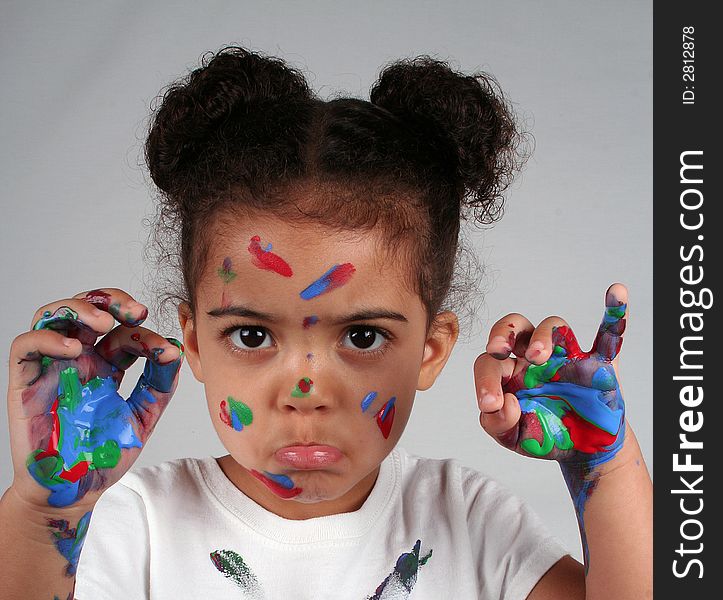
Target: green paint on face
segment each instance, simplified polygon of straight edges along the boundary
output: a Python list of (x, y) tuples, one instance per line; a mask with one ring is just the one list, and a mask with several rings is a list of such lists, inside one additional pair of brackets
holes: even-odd
[(538, 387), (552, 379), (557, 372), (566, 362), (566, 351), (560, 346), (555, 346), (551, 358), (541, 365), (530, 364), (527, 368), (524, 377), (524, 386), (529, 389)]
[(298, 381), (291, 393), (291, 396), (294, 397), (301, 398), (308, 397), (313, 389), (313, 383), (307, 376)]
[(235, 416), (240, 423), (246, 426), (250, 425), (253, 420), (253, 414), (251, 408), (242, 401), (236, 400), (229, 395), (227, 399), (229, 412), (233, 421)]
[(224, 259), (222, 267), (218, 268), (217, 273), (222, 280), (227, 284), (231, 282), (237, 275), (237, 273), (233, 272), (231, 268), (231, 261), (228, 257)]

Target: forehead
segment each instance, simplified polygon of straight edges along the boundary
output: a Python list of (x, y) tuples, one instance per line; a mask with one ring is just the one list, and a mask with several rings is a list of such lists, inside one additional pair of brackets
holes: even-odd
[(199, 292), (199, 302), (216, 304), (223, 290), (241, 296), (243, 300), (290, 308), (289, 301), (295, 299), (294, 305), (301, 309), (329, 303), (355, 305), (368, 302), (404, 305), (418, 297), (409, 284), (409, 266), (403, 258), (403, 248), (390, 245), (381, 234), (371, 230), (357, 232), (345, 230), (339, 231), (314, 223), (290, 223), (277, 218), (260, 216), (249, 217), (227, 216), (218, 221), (210, 239), (207, 262)]

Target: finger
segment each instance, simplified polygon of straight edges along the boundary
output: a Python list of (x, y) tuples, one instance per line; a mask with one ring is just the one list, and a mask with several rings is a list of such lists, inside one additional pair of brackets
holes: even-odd
[(525, 355), (526, 360), (539, 366), (549, 360), (555, 347), (559, 346), (565, 349), (567, 357), (574, 357), (583, 354), (572, 330), (565, 320), (558, 316), (552, 316), (546, 318), (535, 328)]
[(606, 292), (605, 303), (606, 307), (605, 312), (593, 345), (592, 352), (597, 352), (603, 359), (612, 360), (618, 355), (622, 344), (628, 313), (627, 307), (628, 299), (628, 290), (622, 283), (615, 283), (610, 286)]
[(499, 410), (490, 413), (482, 412), (480, 416), (480, 423), (487, 433), (494, 437), (497, 441), (506, 447), (515, 447), (516, 440), (511, 439), (516, 436), (521, 413), (519, 403), (515, 395), (510, 393), (505, 393), (503, 402)]
[(76, 337), (84, 344), (94, 344), (97, 337), (106, 333), (115, 325), (114, 319), (105, 312), (96, 308), (84, 301), (71, 298), (53, 302), (38, 309), (33, 318), (31, 329), (36, 330), (49, 329), (62, 332), (66, 337)]
[(149, 329), (142, 327), (129, 328), (125, 327), (116, 327), (101, 340), (95, 347), (96, 352), (107, 361), (119, 369), (126, 371), (141, 355), (157, 363), (168, 363), (180, 357), (180, 348), (170, 341)]
[(148, 309), (142, 304), (137, 302), (134, 298), (124, 291), (117, 288), (101, 288), (86, 292), (82, 292), (74, 296), (74, 298), (82, 299), (100, 309), (109, 313), (123, 325), (127, 327), (136, 327), (146, 319), (148, 315)]
[(502, 360), (496, 359), (485, 353), (476, 358), (473, 369), (478, 406), (481, 412), (493, 412), (499, 410), (503, 404), (503, 394), (502, 387), (509, 379), (514, 371), (515, 359)]
[(510, 313), (495, 323), (490, 332), (486, 348), (486, 352), (495, 358), (500, 359), (506, 359), (512, 351), (516, 356), (523, 356), (531, 335), (534, 330), (533, 324), (525, 317), (518, 313)]
[(32, 384), (41, 373), (43, 357), (48, 357), (54, 359), (73, 359), (78, 357), (82, 350), (82, 345), (77, 339), (64, 337), (61, 333), (51, 330), (28, 331), (16, 337), (11, 344), (9, 364), (9, 388), (11, 392), (23, 389)]
[(180, 351), (179, 357), (170, 362), (163, 364), (156, 363), (151, 360), (146, 360), (145, 368), (127, 402), (138, 421), (142, 444), (149, 437), (169, 402), (176, 388), (184, 353), (184, 348), (180, 341), (170, 338), (166, 338), (169, 342), (177, 347)]

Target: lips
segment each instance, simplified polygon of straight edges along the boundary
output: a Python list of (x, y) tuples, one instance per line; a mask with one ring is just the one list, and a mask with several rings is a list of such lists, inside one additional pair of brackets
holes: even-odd
[(325, 468), (338, 462), (342, 459), (343, 455), (340, 449), (333, 446), (317, 444), (311, 444), (309, 445), (294, 445), (281, 448), (275, 452), (275, 458), (280, 464), (297, 469), (305, 470)]

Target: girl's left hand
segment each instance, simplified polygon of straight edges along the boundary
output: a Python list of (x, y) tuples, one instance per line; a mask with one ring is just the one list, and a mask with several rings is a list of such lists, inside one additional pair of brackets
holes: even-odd
[(501, 444), (523, 455), (593, 466), (607, 461), (615, 455), (623, 443), (625, 423), (625, 408), (617, 373), (617, 361), (627, 317), (627, 288), (617, 282), (607, 289), (605, 301), (605, 313), (591, 350), (583, 353), (568, 324), (561, 317), (552, 316), (545, 319), (535, 328), (526, 317), (514, 312), (499, 320), (492, 328), (485, 352), (475, 360), (474, 375), (482, 427)]

